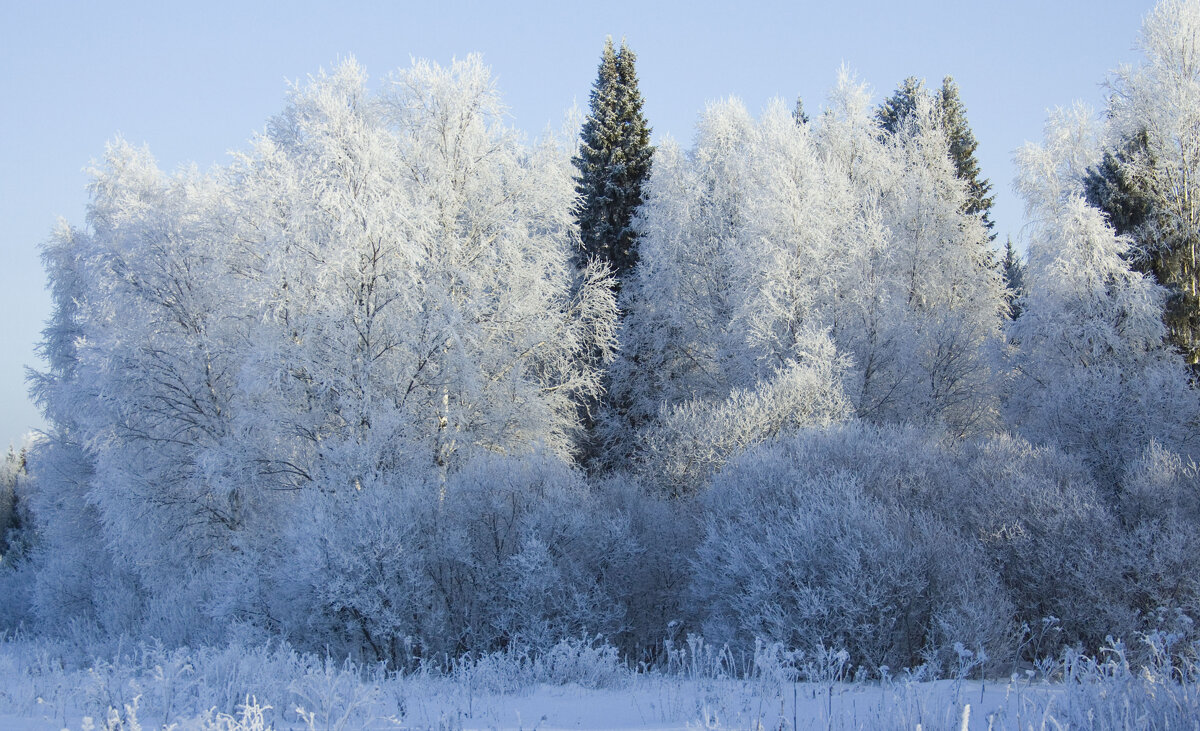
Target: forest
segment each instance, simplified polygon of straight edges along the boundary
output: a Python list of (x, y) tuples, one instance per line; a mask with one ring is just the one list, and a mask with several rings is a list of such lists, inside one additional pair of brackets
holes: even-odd
[(1124, 637), (1132, 663), (1150, 662), (1166, 642), (1195, 674), (1200, 606), (1200, 2), (1163, 0), (1138, 36), (1139, 64), (1113, 72), (1104, 113), (1069, 106), (1050, 115), (1042, 142), (1016, 151), (1028, 235), (1025, 255), (993, 236), (989, 192), (955, 82), (909, 79), (879, 105), (845, 68), (811, 118), (801, 102), (774, 101), (756, 115), (731, 98), (700, 111), (692, 142), (651, 144), (630, 47), (607, 44), (581, 125), (531, 141), (504, 123), (502, 95), (479, 56), (441, 66), (420, 60), (373, 83), (353, 59), (290, 88), (286, 107), (225, 167), (163, 173), (149, 151), (116, 139), (93, 172), (85, 226), (58, 225), (42, 250), (55, 308), (39, 348), (47, 363), (29, 382), (50, 427), (0, 468), (0, 631), (106, 647), (120, 637), (150, 638), (167, 648), (287, 643), (291, 648), (402, 672), (503, 652), (547, 658), (568, 642), (609, 649), (628, 667), (666, 668), (684, 643), (837, 658), (864, 679), (921, 667), (928, 677), (951, 677), (967, 658), (977, 677), (1001, 677), (1067, 651), (1095, 657)]

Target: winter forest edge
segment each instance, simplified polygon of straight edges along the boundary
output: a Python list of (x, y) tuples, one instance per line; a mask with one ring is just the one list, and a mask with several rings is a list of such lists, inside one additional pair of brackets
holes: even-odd
[[(881, 104), (844, 68), (817, 115), (778, 100), (754, 116), (736, 99), (712, 103), (699, 115), (693, 143), (650, 146), (631, 48), (607, 43), (581, 126), (530, 142), (505, 125), (500, 94), (479, 56), (441, 67), (421, 60), (374, 83), (353, 60), (290, 88), (286, 107), (227, 167), (163, 174), (147, 150), (114, 141), (94, 173), (85, 228), (60, 224), (42, 250), (55, 309), (39, 348), (49, 366), (29, 379), (49, 429), (0, 466), (0, 631), (7, 642), (58, 646), (67, 665), (119, 654), (126, 637), (175, 648), (284, 646), (402, 674), (493, 656), (552, 658), (565, 647), (635, 671), (667, 671), (691, 642), (765, 658), (835, 658), (840, 678), (882, 679), (904, 667), (927, 678), (997, 678), (1059, 658), (1099, 658), (1119, 645), (1128, 666), (1165, 669), (1166, 683), (1197, 688), (1200, 636), (1200, 132), (1200, 1), (1166, 0), (1148, 15), (1137, 42), (1142, 62), (1114, 72), (1102, 118), (1079, 106), (1053, 112), (1041, 142), (1016, 151), (1029, 235), (1025, 260), (993, 239), (989, 192), (955, 83), (907, 80)], [(1200, 714), (1194, 690), (1188, 705), (1160, 711), (1189, 724)]]

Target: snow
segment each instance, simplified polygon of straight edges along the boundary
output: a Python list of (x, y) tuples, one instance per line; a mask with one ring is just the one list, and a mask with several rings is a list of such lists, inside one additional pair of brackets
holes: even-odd
[[(763, 681), (693, 680), (650, 675), (640, 676), (621, 689), (588, 689), (575, 684), (560, 685), (540, 684), (516, 693), (477, 693), (465, 685), (449, 680), (404, 680), (383, 691), (366, 713), (356, 713), (339, 725), (335, 717), (327, 726), (334, 728), (418, 728), (589, 729), (794, 728), (798, 729), (906, 727), (958, 728), (968, 706), (969, 729), (1023, 727), (1022, 718), (1041, 719), (1060, 689), (1043, 684), (970, 682), (959, 684), (949, 681), (882, 686), (867, 683), (826, 686), (810, 684), (774, 685)], [(87, 728), (88, 718), (98, 727), (103, 727), (99, 717), (77, 708), (62, 708), (36, 702), (26, 713), (0, 713), (0, 727), (12, 731), (27, 731)], [(182, 728), (208, 728), (202, 710), (190, 709), (174, 720)], [(275, 728), (307, 728), (308, 723), (294, 712), (274, 721)], [(148, 728), (157, 714), (145, 714), (139, 720)], [(319, 714), (312, 724), (318, 729), (327, 725)]]

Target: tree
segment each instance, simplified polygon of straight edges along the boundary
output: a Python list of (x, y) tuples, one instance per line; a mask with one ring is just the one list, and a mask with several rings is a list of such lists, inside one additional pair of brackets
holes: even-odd
[(795, 121), (798, 124), (804, 125), (810, 122), (810, 117), (806, 114), (802, 98), (798, 96), (796, 100), (795, 106), (792, 114)]
[(27, 457), (29, 510), (34, 536), (29, 556), (37, 571), (29, 594), (36, 619), (45, 627), (59, 627), (72, 619), (92, 623), (110, 632), (131, 631), (140, 611), (142, 592), (123, 558), (108, 550), (100, 512), (90, 498), (96, 472), (96, 456), (86, 445), (88, 435), (81, 425), (80, 404), (76, 397), (85, 319), (89, 311), (88, 261), (94, 254), (91, 234), (61, 221), (41, 250), (54, 308), (37, 347), (49, 367), (44, 371), (29, 373), (30, 395), (42, 411), (49, 426), (45, 438), (34, 442)]
[(1169, 294), (1164, 318), (1173, 344), (1182, 352), (1195, 373), (1200, 373), (1200, 44), (1200, 3), (1195, 0), (1164, 0), (1146, 17), (1138, 44), (1145, 60), (1137, 67), (1122, 67), (1110, 83), (1106, 150), (1103, 160), (1088, 175), (1089, 200), (1106, 212), (1117, 231), (1131, 235), (1137, 246), (1130, 254), (1137, 270), (1153, 274)]
[(18, 452), (11, 445), (0, 466), (0, 565), (10, 566), (25, 552), (28, 534), (32, 533), (28, 524), (28, 508), (24, 503), (27, 499), (27, 457), (29, 445), (25, 443)]
[(935, 104), (939, 121), (945, 131), (957, 177), (968, 185), (967, 201), (964, 212), (970, 215), (979, 215), (986, 228), (991, 231), (995, 225), (990, 218), (990, 211), (995, 197), (987, 194), (993, 189), (991, 183), (980, 175), (980, 170), (975, 154), (978, 144), (967, 122), (965, 108), (959, 97), (958, 87), (951, 77), (947, 76), (935, 96)]
[[(1101, 162), (1087, 170), (1084, 179), (1085, 196), (1089, 204), (1103, 211), (1117, 234), (1135, 237), (1154, 215), (1153, 206), (1146, 181), (1135, 176), (1133, 160), (1147, 154), (1148, 139), (1144, 131), (1113, 149), (1104, 150)], [(1148, 273), (1149, 256), (1139, 256), (1134, 252), (1133, 264)]]
[(916, 109), (918, 98), (929, 95), (925, 89), (923, 80), (911, 76), (902, 81), (893, 94), (882, 102), (876, 112), (875, 118), (881, 129), (887, 133), (893, 135), (900, 131), (910, 116)]
[(1007, 402), (1009, 424), (1033, 443), (1051, 443), (1083, 459), (1093, 469), (1101, 485), (1113, 490), (1126, 464), (1137, 457), (1152, 440), (1184, 455), (1196, 454), (1200, 407), (1196, 393), (1188, 385), (1183, 360), (1167, 345), (1161, 315), (1165, 293), (1152, 279), (1131, 269), (1128, 260), (1129, 239), (1117, 236), (1102, 214), (1083, 200), (1083, 171), (1093, 162), (1094, 148), (1085, 109), (1074, 115), (1059, 114), (1049, 123), (1043, 146), (1028, 145), (1018, 153), (1018, 188), (1025, 198), (1033, 228), (1029, 249), (1025, 294), (1018, 300), (1023, 314), (1009, 325), (1014, 376)]
[(262, 369), (290, 376), (261, 384), (262, 413), (283, 415), (261, 426), (281, 440), (269, 449), (323, 487), (337, 489), (376, 483), (408, 463), (448, 471), (475, 451), (522, 452), (537, 444), (568, 460), (578, 426), (576, 399), (598, 394), (600, 371), (585, 355), (611, 350), (616, 309), (608, 279), (596, 268), (576, 272), (569, 263), (574, 243), (569, 159), (552, 140), (531, 149), (501, 122), (502, 106), (488, 69), (475, 55), (446, 69), (423, 61), (390, 77), (381, 95), (368, 92), (362, 68), (349, 64), (300, 88), (247, 163), (259, 176), (248, 180), (253, 219), (246, 236), (268, 250), (267, 269), (284, 275), (259, 282), (265, 302), (290, 302), (263, 325)]
[(634, 214), (642, 203), (642, 187), (649, 175), (654, 148), (650, 144), (650, 130), (642, 113), (643, 100), (639, 90), (635, 66), (636, 54), (622, 41), (619, 51), (615, 51), (610, 37), (606, 42), (597, 77), (591, 93), (589, 114), (581, 131), (581, 141), (573, 163), (577, 169), (576, 190), (580, 198), (574, 212), (582, 238), (581, 260), (596, 258), (610, 267), (619, 285), (627, 280), (638, 260), (638, 236), (632, 225)]
[[(87, 559), (110, 547), (112, 564), (133, 576), (154, 633), (179, 640), (203, 636), (211, 626), (196, 620), (222, 596), (223, 589), (255, 584), (228, 580), (241, 572), (246, 540), (263, 532), (264, 504), (274, 497), (254, 481), (254, 462), (240, 459), (245, 438), (237, 430), (240, 406), (237, 395), (249, 304), (239, 277), (230, 276), (235, 260), (228, 205), (238, 198), (222, 176), (186, 170), (172, 176), (162, 174), (147, 151), (119, 142), (110, 145), (103, 166), (94, 171), (87, 235), (62, 235), (51, 251), (67, 260), (75, 271), (62, 267), (65, 288), (75, 288), (73, 306), (59, 308), (47, 333), (47, 349), (58, 347), (57, 338), (73, 330), (77, 333), (68, 360), (35, 383), (53, 431), (45, 452), (55, 463), (34, 458), (35, 478), (57, 525), (68, 515), (85, 524), (96, 521), (99, 535), (85, 533), (80, 539), (85, 556), (72, 552), (59, 559), (67, 577), (76, 571), (64, 557)], [(178, 605), (169, 608), (156, 600), (164, 587), (171, 586)], [(114, 614), (115, 598), (92, 611)]]
[(1018, 300), (1025, 288), (1025, 266), (1015, 248), (1010, 237), (1006, 241), (1004, 257), (1001, 262), (1001, 273), (1009, 308), (1009, 319), (1015, 320), (1021, 314), (1021, 308)]
[[(990, 427), (997, 415), (984, 345), (999, 338), (1003, 297), (998, 273), (988, 255), (986, 232), (977, 217), (963, 212), (967, 186), (956, 177), (930, 98), (921, 96), (899, 135), (881, 137), (870, 115), (866, 91), (843, 74), (826, 113), (813, 125), (797, 124), (789, 108), (776, 101), (755, 121), (736, 99), (712, 104), (700, 118), (694, 148), (685, 152), (670, 144), (660, 150), (639, 219), (643, 256), (625, 294), (628, 309), (625, 346), (613, 369), (614, 401), (625, 421), (608, 421), (614, 442), (641, 443), (641, 458), (667, 466), (660, 480), (694, 483), (699, 464), (718, 465), (749, 444), (780, 431), (845, 418), (849, 408), (797, 408), (791, 383), (810, 378), (828, 405), (848, 400), (857, 416), (881, 422), (939, 423), (959, 435)], [(794, 408), (801, 418), (793, 421), (773, 417)], [(712, 454), (683, 445), (707, 442)], [(756, 418), (762, 428), (745, 427)]]
[(960, 99), (957, 84), (947, 75), (939, 89), (931, 94), (925, 90), (924, 81), (913, 77), (906, 78), (892, 95), (881, 104), (876, 113), (876, 121), (886, 133), (893, 136), (905, 129), (906, 123), (916, 111), (919, 99), (931, 97), (934, 107), (933, 121), (941, 127), (946, 137), (947, 151), (954, 165), (956, 176), (968, 185), (967, 198), (963, 210), (966, 214), (979, 216), (989, 232), (995, 225), (990, 219), (990, 211), (995, 197), (987, 194), (993, 189), (989, 181), (981, 177), (975, 153), (978, 146), (966, 118), (966, 110)]
[[(460, 465), (478, 453), (522, 454), (537, 449), (569, 462), (578, 420), (575, 403), (599, 392), (599, 371), (590, 355), (608, 356), (615, 337), (617, 304), (603, 268), (570, 265), (575, 242), (569, 152), (552, 140), (529, 147), (499, 121), (502, 107), (487, 68), (474, 56), (447, 69), (423, 62), (392, 77), (381, 94), (370, 92), (362, 69), (352, 60), (293, 89), (285, 110), (233, 165), (207, 173), (162, 174), (146, 151), (115, 143), (94, 178), (87, 232), (63, 228), (45, 251), (57, 307), (42, 344), (52, 367), (32, 379), (52, 430), (32, 457), (35, 519), (50, 524), (44, 557), (61, 569), (43, 604), (66, 598), (83, 614), (129, 599), (158, 635), (182, 640), (220, 631), (225, 619), (269, 616), (273, 592), (262, 591), (282, 560), (277, 531), (305, 507), (298, 496), (350, 496), (412, 482), (437, 495)], [(85, 561), (94, 554), (95, 574), (127, 572), (138, 589), (106, 597), (91, 586)]]
[[(686, 152), (671, 141), (659, 151), (637, 226), (642, 237), (642, 258), (623, 296), (629, 308), (622, 351), (612, 369), (613, 390), (603, 429), (614, 463), (625, 462), (631, 453), (668, 455), (651, 461), (665, 465), (674, 461), (670, 455), (687, 450), (673, 441), (684, 434), (700, 440), (705, 436), (690, 430), (704, 419), (690, 417), (733, 397), (743, 406), (759, 403), (769, 413), (790, 390), (768, 385), (781, 375), (836, 355), (833, 348), (809, 347), (826, 337), (818, 323), (806, 320), (812, 291), (805, 286), (814, 273), (815, 243), (828, 228), (819, 191), (820, 168), (807, 125), (798, 125), (783, 103), (772, 104), (758, 124), (736, 99), (711, 104), (699, 118), (695, 146)], [(745, 447), (736, 427), (715, 439)], [(687, 403), (686, 414), (664, 421), (670, 411)], [(741, 418), (732, 412), (721, 422), (733, 426)]]
[(740, 102), (711, 104), (700, 119), (695, 150), (684, 152), (672, 140), (657, 152), (653, 173), (646, 186), (647, 200), (637, 219), (641, 250), (639, 262), (622, 294), (627, 312), (621, 350), (610, 371), (612, 384), (603, 422), (606, 441), (616, 463), (626, 459), (638, 434), (658, 419), (660, 407), (692, 398), (724, 399), (730, 387), (722, 359), (732, 313), (743, 293), (737, 285), (736, 269), (741, 261), (738, 234), (744, 221), (743, 198), (753, 192), (743, 188), (753, 121)]
[(990, 369), (982, 349), (999, 335), (1002, 289), (990, 258), (987, 234), (979, 217), (966, 213), (967, 185), (955, 175), (945, 132), (932, 99), (911, 78), (900, 91), (904, 103), (890, 106), (896, 111), (897, 132), (879, 136), (854, 108), (865, 108), (864, 99), (827, 121), (823, 134), (855, 203), (860, 234), (847, 232), (850, 256), (844, 259), (848, 276), (831, 312), (837, 346), (855, 358), (860, 380), (850, 390), (859, 416), (878, 422), (942, 423), (957, 436), (988, 428), (995, 416)]

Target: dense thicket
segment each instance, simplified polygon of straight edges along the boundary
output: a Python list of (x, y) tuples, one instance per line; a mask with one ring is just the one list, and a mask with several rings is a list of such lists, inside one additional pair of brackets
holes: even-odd
[[(229, 167), (164, 175), (144, 151), (116, 142), (95, 174), (86, 227), (60, 227), (43, 254), (56, 307), (41, 346), (50, 366), (32, 384), (51, 427), (0, 483), (8, 552), (0, 569), (0, 621), (51, 631), (148, 634), (171, 643), (282, 636), (299, 645), (404, 665), (502, 649), (539, 652), (566, 638), (603, 638), (635, 661), (658, 662), (673, 641), (694, 632), (744, 650), (761, 641), (812, 653), (845, 648), (852, 666), (950, 668), (970, 651), (1004, 672), (1067, 644), (1097, 650), (1106, 638), (1159, 629), (1184, 638), (1200, 612), (1200, 400), (1161, 316), (1171, 290), (1136, 268), (1131, 243), (1089, 199), (1105, 148), (1087, 114), (1062, 111), (1018, 157), (1030, 221), (1027, 264), (1010, 249), (1000, 275), (975, 170), (959, 164), (974, 142), (948, 121), (957, 91), (913, 92), (876, 115), (868, 92), (845, 72), (814, 119), (774, 101), (756, 119), (735, 99), (712, 104), (700, 117), (693, 145), (661, 144), (632, 223), (640, 253), (621, 290), (622, 319), (607, 266), (582, 263), (573, 153), (553, 140), (529, 144), (504, 127), (490, 75), (475, 57), (446, 69), (420, 62), (371, 89), (353, 61), (292, 89), (286, 108)], [(1115, 89), (1138, 100), (1173, 76), (1155, 71), (1200, 25), (1195, 3), (1165, 3), (1147, 22), (1147, 69), (1122, 72)], [(602, 384), (611, 390), (595, 427), (601, 450), (587, 475), (578, 468), (584, 403), (596, 403)], [(1195, 222), (1156, 202), (1178, 231)]]

